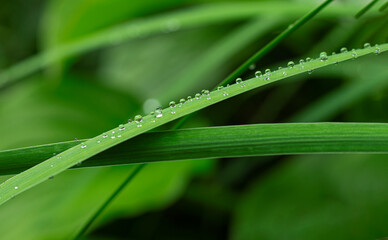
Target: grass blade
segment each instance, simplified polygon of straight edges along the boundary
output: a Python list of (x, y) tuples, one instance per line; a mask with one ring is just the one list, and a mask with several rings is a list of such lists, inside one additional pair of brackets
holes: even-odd
[(369, 3), (355, 15), (355, 18), (359, 18), (363, 15), (379, 1), (380, 0), (373, 0)]
[(137, 115), (135, 122), (127, 123), (86, 141), (67, 150), (25, 171), (9, 179), (0, 185), (0, 205), (15, 196), (59, 173), (93, 156), (118, 144), (166, 123), (224, 100), (262, 86), (299, 74), (307, 72), (351, 59), (353, 59), (375, 52), (380, 53), (388, 50), (388, 44), (383, 44), (378, 46), (360, 49), (329, 56), (323, 55), (319, 58), (301, 64), (267, 73), (260, 77), (238, 82), (225, 88), (201, 94), (196, 94), (196, 98), (191, 99), (183, 104), (172, 104), (171, 107), (158, 111), (153, 115), (148, 115), (143, 118)]
[(233, 72), (221, 83), (218, 85), (225, 86), (232, 82), (249, 68), (253, 64), (255, 63), (275, 47), (287, 37), (298, 29), (315, 16), (323, 9), (334, 0), (325, 0), (322, 4), (317, 7), (298, 20), (293, 24), (292, 24), (275, 38), (265, 46), (256, 53), (239, 67)]
[[(262, 124), (200, 128), (148, 133), (126, 142), (99, 154), (80, 165), (76, 168), (113, 165), (148, 163), (163, 161), (229, 157), (259, 156), (289, 154), (343, 153), (388, 153), (388, 124), (384, 123), (288, 123), (284, 124)], [(44, 155), (48, 156), (52, 155), (52, 149), (65, 150), (71, 143), (56, 143), (43, 146), (30, 147), (28, 151), (21, 149), (0, 152), (0, 159), (2, 163), (18, 158), (26, 159), (27, 163), (19, 163), (21, 169), (40, 162)], [(0, 174), (4, 174), (8, 169), (2, 168)], [(79, 144), (75, 140), (72, 145)]]
[(74, 240), (81, 239), (84, 234), (85, 234), (92, 224), (98, 217), (106, 208), (126, 186), (126, 185), (130, 183), (132, 179), (136, 176), (145, 165), (141, 164), (142, 165), (137, 165), (134, 170), (129, 173), (129, 174), (125, 179), (118, 187), (109, 197), (93, 215), (88, 221), (81, 229), (75, 237), (73, 238)]
[[(117, 44), (131, 39), (149, 36), (153, 34), (162, 33), (171, 22), (178, 23), (180, 29), (190, 28), (219, 23), (231, 22), (256, 17), (267, 14), (269, 10), (275, 15), (283, 16), (286, 14), (289, 16), (299, 16), (307, 11), (311, 7), (307, 4), (295, 4), (287, 6), (280, 2), (260, 2), (254, 3), (251, 2), (247, 3), (227, 3), (209, 4), (189, 9), (166, 14), (142, 20), (136, 20), (103, 30), (76, 40), (55, 49), (40, 53), (9, 67), (0, 73), (0, 88), (12, 83), (58, 61), (69, 57), (83, 54), (100, 48)], [(348, 16), (353, 14), (353, 10), (359, 5), (352, 5), (348, 7), (339, 6), (327, 11), (327, 15)]]
[[(225, 86), (233, 81), (243, 73), (253, 64), (254, 64), (274, 48), (289, 35), (294, 32), (303, 25), (311, 19), (316, 15), (330, 3), (334, 0), (326, 0), (326, 1), (299, 19), (276, 37), (270, 42), (262, 48), (246, 61), (241, 65), (233, 72), (229, 75), (220, 83), (215, 87), (221, 86)], [(173, 129), (178, 129), (182, 127), (185, 123), (192, 116), (188, 115), (176, 123)]]

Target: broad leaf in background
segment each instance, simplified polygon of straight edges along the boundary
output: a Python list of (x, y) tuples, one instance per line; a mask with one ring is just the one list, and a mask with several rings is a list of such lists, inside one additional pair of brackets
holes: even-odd
[(331, 156), (311, 156), (292, 158), (282, 164), (275, 170), (251, 184), (244, 194), (236, 209), (232, 234), (232, 239), (298, 239), (302, 240), (313, 239), (321, 240), (332, 239), (344, 240), (349, 239), (376, 239), (388, 236), (388, 231), (386, 227), (388, 212), (386, 205), (388, 198), (388, 192), (386, 185), (388, 178), (386, 171), (388, 167), (387, 156), (370, 155), (333, 155)]

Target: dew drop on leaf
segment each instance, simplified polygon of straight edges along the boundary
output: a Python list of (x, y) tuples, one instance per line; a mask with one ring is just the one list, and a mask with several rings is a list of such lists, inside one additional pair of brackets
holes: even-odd
[(159, 107), (157, 109), (156, 107), (155, 113), (155, 117), (158, 118), (162, 117), (163, 116), (162, 109), (163, 108)]
[(170, 108), (174, 108), (176, 105), (175, 101), (171, 101), (169, 104)]
[(340, 51), (341, 53), (345, 53), (348, 52), (347, 48), (345, 47), (341, 48)]
[(320, 55), (320, 59), (322, 62), (328, 60), (327, 53), (325, 52), (321, 52)]
[(287, 65), (289, 69), (290, 68), (293, 68), (295, 64), (293, 61), (289, 61)]

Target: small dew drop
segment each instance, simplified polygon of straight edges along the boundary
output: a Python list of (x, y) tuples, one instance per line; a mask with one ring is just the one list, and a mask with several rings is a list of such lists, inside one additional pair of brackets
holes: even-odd
[(18, 188), (18, 186), (15, 186), (14, 189), (17, 190)]
[(326, 52), (321, 52), (320, 55), (320, 59), (322, 62), (328, 60), (328, 57)]
[(352, 54), (353, 60), (357, 58), (358, 56), (358, 55), (355, 49), (352, 49)]
[(108, 137), (108, 135), (104, 135), (101, 137), (106, 138)]
[(128, 123), (130, 123), (134, 121), (130, 118), (129, 120), (128, 118)]
[(188, 96), (187, 99), (187, 101), (192, 101), (192, 97), (190, 96)]
[(381, 49), (377, 43), (375, 46), (375, 54), (377, 55), (381, 53)]
[(264, 78), (265, 80), (269, 80), (271, 75), (272, 75), (271, 70), (270, 69), (266, 69), (265, 72)]
[(313, 60), (309, 57), (307, 57), (306, 60), (306, 62), (311, 62)]
[(370, 48), (371, 46), (371, 44), (369, 43), (365, 43), (364, 46), (364, 48)]
[(100, 141), (99, 139), (97, 142), (98, 144), (102, 142)]
[(198, 99), (202, 98), (201, 97), (201, 95), (202, 94), (199, 93), (195, 94), (195, 98)]
[(249, 70), (253, 70), (257, 67), (256, 66), (255, 64), (251, 64), (249, 67)]
[(117, 137), (119, 138), (123, 135), (119, 135)]
[(201, 91), (202, 95), (208, 96), (210, 94), (209, 90), (203, 90)]
[(55, 177), (53, 176), (51, 176), (50, 175), (49, 180), (51, 180)]
[(87, 145), (86, 144), (82, 144), (81, 147), (83, 149), (87, 147)]
[(123, 124), (120, 124), (119, 127), (119, 131), (121, 131), (125, 130), (125, 128)]
[(342, 47), (340, 50), (341, 53), (345, 53), (348, 52), (347, 48), (346, 47)]
[(111, 136), (111, 139), (115, 139), (115, 136)]
[(140, 115), (136, 115), (135, 118), (134, 117), (136, 124), (137, 122), (137, 127), (142, 127), (141, 121), (142, 122), (143, 121), (143, 117)]
[(293, 68), (295, 64), (293, 61), (289, 61), (287, 65), (288, 68)]
[(242, 79), (241, 78), (237, 78), (236, 81), (237, 85), (238, 84), (242, 83)]
[(179, 102), (180, 102), (180, 105), (182, 105), (187, 101), (183, 98), (181, 98)]
[(223, 89), (223, 86), (218, 86), (217, 89), (219, 91)]
[(162, 109), (163, 108), (159, 107), (157, 109), (156, 107), (155, 114), (156, 119), (157, 118), (161, 118), (163, 116)]
[(256, 71), (255, 74), (256, 79), (257, 78), (262, 77), (262, 72), (260, 71)]
[(141, 115), (136, 115), (135, 118), (134, 117), (136, 123), (139, 123), (143, 121), (143, 119)]
[(175, 101), (171, 101), (169, 104), (170, 108), (174, 108), (176, 105)]

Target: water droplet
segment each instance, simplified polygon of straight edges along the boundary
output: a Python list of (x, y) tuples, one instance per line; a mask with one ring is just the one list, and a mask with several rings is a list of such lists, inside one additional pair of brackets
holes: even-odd
[(121, 131), (125, 130), (125, 126), (122, 124), (120, 124), (119, 127), (119, 131)]
[(101, 137), (106, 138), (108, 137), (108, 135), (104, 135)]
[(249, 70), (253, 70), (257, 67), (256, 66), (255, 64), (251, 64), (249, 67)]
[(328, 60), (327, 53), (325, 52), (321, 52), (320, 55), (320, 59), (321, 61), (325, 61)]
[(287, 76), (287, 74), (284, 70), (282, 74), (284, 75), (282, 76)]
[(348, 52), (347, 48), (346, 47), (342, 47), (340, 50), (341, 53), (345, 53)]
[(179, 102), (180, 102), (181, 105), (185, 103), (187, 101), (183, 98), (181, 98)]
[(136, 115), (135, 118), (134, 117), (136, 123), (139, 123), (143, 121), (143, 119), (141, 115)]
[(295, 64), (293, 61), (289, 61), (287, 65), (288, 68), (293, 68)]
[(303, 69), (304, 68), (304, 64), (305, 62), (302, 58), (299, 62), (301, 68)]
[(255, 74), (256, 79), (257, 78), (262, 77), (262, 72), (260, 71), (256, 71)]
[(97, 142), (98, 144), (102, 142), (100, 141), (99, 139)]
[(15, 186), (14, 189), (17, 190), (18, 188), (18, 186)]
[(365, 43), (364, 46), (364, 48), (368, 48), (372, 46), (371, 45), (370, 43)]
[(130, 118), (129, 120), (128, 118), (128, 123), (130, 123), (134, 121)]
[(119, 138), (123, 135), (119, 135), (117, 137)]
[(217, 89), (219, 91), (223, 89), (225, 87), (221, 86), (218, 86)]
[(308, 74), (311, 75), (314, 70), (315, 69), (312, 69), (308, 71)]
[(171, 101), (169, 104), (170, 108), (174, 108), (176, 105), (175, 101)]
[(187, 101), (192, 101), (192, 97), (190, 96), (188, 96), (187, 99)]
[(158, 118), (162, 117), (163, 116), (162, 109), (163, 108), (159, 107), (157, 109), (156, 107), (155, 113), (155, 117)]
[(201, 97), (201, 95), (202, 94), (199, 93), (195, 94), (195, 98), (198, 99), (202, 98)]
[(306, 62), (311, 62), (312, 59), (309, 57), (307, 57), (306, 60)]
[(375, 54), (377, 55), (381, 53), (381, 49), (377, 43), (375, 46)]
[(210, 91), (208, 90), (202, 90), (202, 94), (203, 96), (207, 96), (207, 100), (208, 100), (212, 99), (209, 97), (210, 93)]
[(271, 75), (272, 75), (271, 70), (270, 69), (266, 69), (265, 72), (264, 78), (265, 80), (269, 80)]
[(223, 96), (228, 96), (229, 95), (226, 91), (225, 93), (224, 91)]
[(143, 117), (140, 115), (136, 115), (135, 118), (134, 117), (136, 124), (137, 122), (137, 127), (142, 127), (141, 121), (142, 122), (143, 121)]
[(238, 84), (242, 83), (242, 79), (241, 78), (237, 78), (236, 80), (236, 84)]
[(279, 65), (278, 70), (281, 70), (284, 69), (280, 66)]
[(86, 144), (82, 144), (81, 147), (83, 149), (87, 147), (87, 145)]
[(55, 177), (53, 176), (51, 176), (50, 175), (49, 180), (51, 180)]
[(352, 49), (352, 54), (353, 60), (357, 58), (358, 56), (358, 55), (355, 49)]
[(111, 139), (115, 139), (115, 136), (111, 136)]
[(80, 166), (82, 163), (82, 161), (79, 162), (78, 163), (77, 161), (76, 166)]
[(50, 167), (54, 167), (55, 166), (51, 164)]

